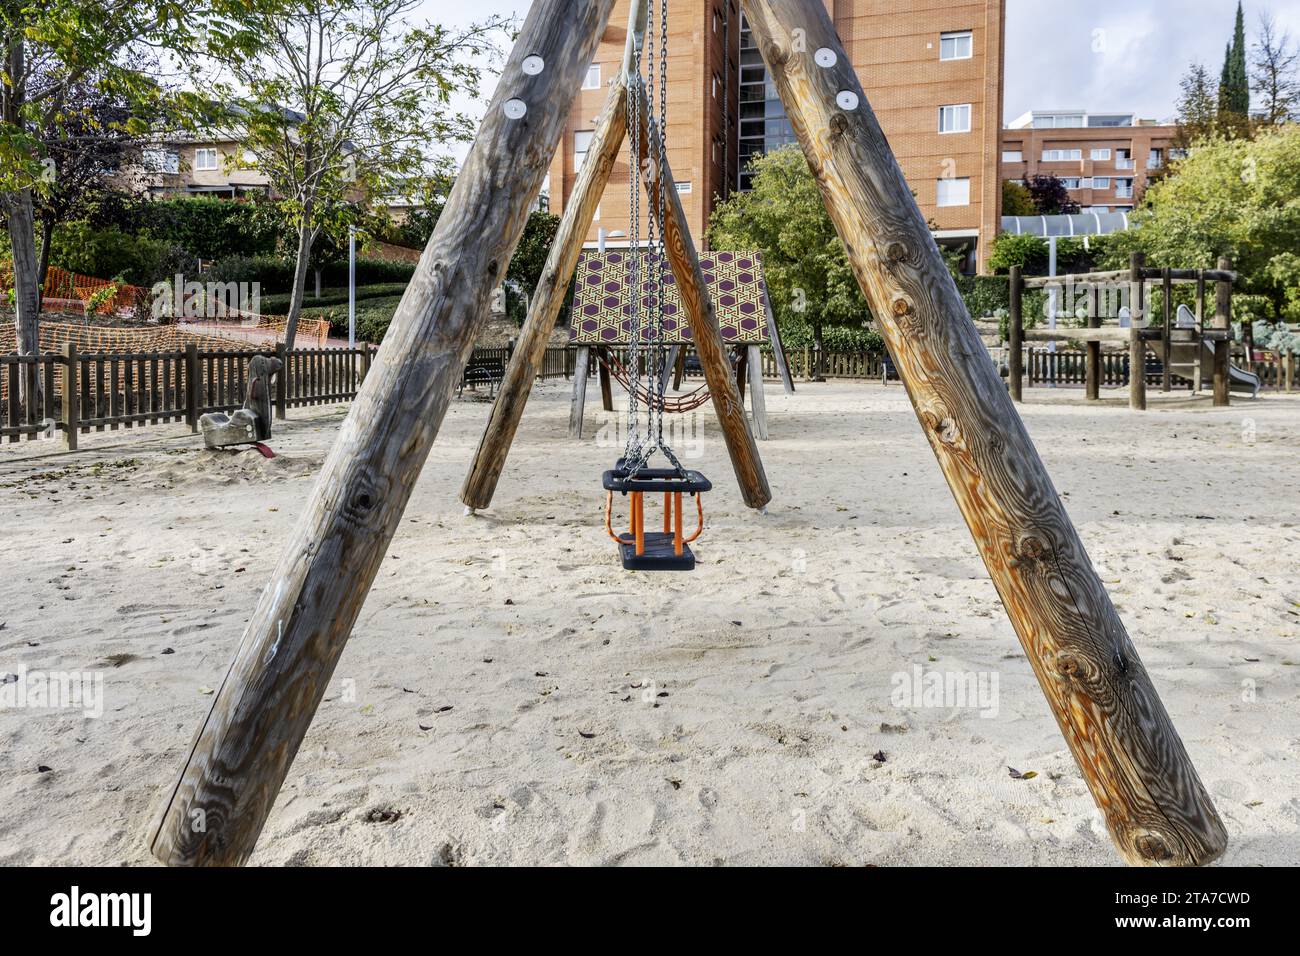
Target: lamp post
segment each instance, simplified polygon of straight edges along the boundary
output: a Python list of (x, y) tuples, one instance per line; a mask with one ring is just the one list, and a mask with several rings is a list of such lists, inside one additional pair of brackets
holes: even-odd
[(349, 226), (349, 271), (348, 324), (348, 349), (355, 349), (355, 331), (356, 309), (355, 287), (356, 269), (355, 241), (356, 231), (355, 226)]

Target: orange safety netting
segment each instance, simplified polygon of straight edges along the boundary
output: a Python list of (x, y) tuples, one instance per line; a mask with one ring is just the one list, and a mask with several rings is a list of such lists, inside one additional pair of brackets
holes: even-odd
[[(70, 306), (77, 305), (82, 312), (90, 300), (105, 289), (114, 289), (113, 294), (99, 303), (96, 312), (103, 314), (110, 314), (134, 307), (149, 296), (148, 290), (135, 286), (77, 274), (55, 266), (48, 266), (42, 294), (42, 311), (67, 311)], [(0, 293), (8, 293), (14, 286), (12, 261), (0, 263)]]

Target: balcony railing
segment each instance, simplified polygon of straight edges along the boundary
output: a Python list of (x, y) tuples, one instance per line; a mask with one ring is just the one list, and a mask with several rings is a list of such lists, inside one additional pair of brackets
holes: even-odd
[(1122, 170), (1136, 170), (1136, 162), (1132, 159), (1126, 159), (1120, 158), (1115, 161), (1116, 168)]

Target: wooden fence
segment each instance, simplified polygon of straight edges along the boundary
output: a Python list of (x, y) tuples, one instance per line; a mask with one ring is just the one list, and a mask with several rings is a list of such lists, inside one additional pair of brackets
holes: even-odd
[[(247, 363), (254, 354), (274, 355), (285, 364), (276, 379), (275, 416), (282, 420), (289, 408), (350, 402), (355, 396), (378, 350), (374, 347), (285, 350), (283, 345), (259, 352), (235, 348), (201, 348), (192, 343), (180, 349), (142, 352), (116, 351), (82, 352), (70, 341), (60, 351), (28, 356), (0, 353), (0, 380), (6, 387), (0, 407), (0, 441), (63, 437), (71, 450), (77, 447), (77, 434), (180, 422), (197, 431), (199, 417), (210, 412), (229, 412), (242, 407), (245, 397)], [(574, 350), (565, 348), (548, 348), (539, 378), (571, 376), (574, 365)], [(472, 361), (509, 359), (510, 349), (476, 349)], [(23, 402), (21, 395), (40, 394), (40, 404)]]

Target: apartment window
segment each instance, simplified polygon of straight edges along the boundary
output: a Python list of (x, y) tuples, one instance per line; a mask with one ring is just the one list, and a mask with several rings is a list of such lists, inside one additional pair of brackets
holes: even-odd
[(939, 133), (968, 133), (971, 129), (971, 106), (967, 104), (942, 106), (939, 113)]
[(1188, 150), (1185, 148), (1169, 148), (1169, 158), (1170, 162), (1184, 160), (1188, 154)]
[(936, 206), (941, 207), (964, 206), (970, 205), (970, 178), (965, 178), (937, 179)]
[(174, 174), (179, 172), (180, 158), (178, 154), (170, 150), (158, 149), (146, 149), (143, 153), (144, 164), (147, 169), (153, 172), (167, 173)]
[(218, 169), (217, 160), (217, 150), (214, 148), (201, 148), (195, 150), (195, 169), (211, 171)]
[(1077, 190), (1081, 188), (1082, 182), (1081, 178), (1077, 177), (1063, 177), (1060, 181), (1066, 190)]
[(1111, 186), (1111, 179), (1108, 177), (1093, 177), (1091, 181), (1093, 190), (1108, 190)]
[(941, 33), (940, 42), (940, 60), (958, 60), (971, 58), (973, 54), (973, 40), (971, 31)]
[(1135, 163), (1130, 149), (1120, 149), (1116, 151), (1116, 168), (1124, 170), (1130, 170), (1135, 169)]
[(1082, 156), (1082, 149), (1045, 149), (1042, 154), (1042, 162), (1055, 162), (1074, 161), (1081, 160)]
[(678, 194), (683, 195), (691, 194), (693, 190), (692, 181), (679, 181), (674, 183)]
[(574, 170), (581, 169), (592, 140), (594, 136), (594, 131), (577, 131), (574, 135)]
[(1090, 158), (1094, 161), (1109, 161), (1112, 157), (1112, 151), (1108, 148), (1095, 148), (1090, 151)]
[(1080, 114), (1043, 114), (1034, 116), (1033, 121), (1034, 128), (1079, 128), (1084, 126), (1084, 116)]
[(582, 90), (593, 90), (601, 88), (601, 67), (599, 63), (593, 63), (589, 67), (583, 82)]
[(1023, 162), (1023, 152), (1019, 150), (1007, 150), (1002, 152), (1002, 162), (1007, 163), (1018, 163)]
[(1147, 168), (1150, 170), (1156, 170), (1162, 167), (1163, 163), (1163, 150), (1159, 149), (1151, 149), (1148, 155), (1147, 162)]
[(1116, 198), (1133, 198), (1133, 184), (1134, 180), (1130, 178), (1116, 179)]

